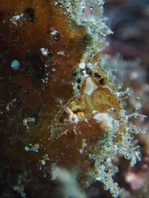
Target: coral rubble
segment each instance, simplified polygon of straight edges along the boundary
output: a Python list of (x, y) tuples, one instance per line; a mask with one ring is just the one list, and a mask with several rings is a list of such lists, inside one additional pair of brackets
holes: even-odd
[[(114, 182), (113, 177), (118, 170), (112, 163), (114, 156), (119, 153), (123, 155), (134, 164), (140, 159), (136, 144), (133, 140), (133, 133), (140, 133), (139, 129), (129, 125), (129, 119), (122, 107), (119, 97), (119, 93), (102, 67), (102, 49), (105, 43), (104, 37), (111, 32), (105, 25), (103, 17), (103, 0), (98, 0), (94, 1), (62, 0), (57, 1), (39, 0), (32, 1), (28, 0), (19, 0), (7, 1), (1, 0), (0, 3), (0, 42), (0, 57), (1, 61), (0, 66), (0, 108), (0, 127), (1, 145), (0, 154), (1, 158), (0, 162), (1, 176), (1, 198), (8, 192), (8, 196), (15, 197), (17, 193), (22, 197), (40, 197), (41, 193), (44, 198), (51, 196), (57, 196), (52, 194), (55, 184), (52, 178), (58, 182), (65, 182), (64, 187), (70, 181), (75, 185), (80, 197), (85, 197), (84, 193), (80, 191), (79, 186), (83, 189), (96, 180), (103, 182), (107, 190), (109, 189), (114, 197), (118, 196), (121, 191), (117, 183)], [(74, 174), (70, 174), (69, 171), (77, 172), (77, 179), (63, 181), (62, 176), (57, 172), (62, 172), (70, 178)]]

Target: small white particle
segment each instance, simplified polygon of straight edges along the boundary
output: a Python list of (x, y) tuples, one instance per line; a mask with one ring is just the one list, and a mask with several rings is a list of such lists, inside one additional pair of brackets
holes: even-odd
[(29, 146), (25, 146), (24, 150), (25, 148), (25, 151), (29, 152), (28, 151), (36, 152), (37, 153), (38, 152), (40, 147), (39, 144), (34, 144), (36, 145), (29, 144)]
[(17, 25), (17, 21), (20, 20), (23, 16), (23, 12), (22, 14), (13, 16), (10, 20), (14, 25)]
[(65, 52), (63, 51), (58, 51), (57, 54), (63, 56), (65, 56)]
[(28, 117), (30, 118), (25, 118), (23, 121), (23, 125), (28, 129), (29, 129), (28, 122), (30, 122), (34, 123), (35, 122), (35, 118), (33, 117)]
[(58, 31), (56, 29), (52, 28), (51, 31), (51, 35), (53, 35), (53, 36), (58, 34)]
[(79, 149), (80, 154), (81, 154), (85, 151), (84, 150), (87, 146), (86, 139), (83, 139), (82, 142), (82, 147), (83, 148)]
[(46, 48), (40, 48), (40, 50), (43, 56), (47, 56), (49, 54), (49, 50)]
[(41, 170), (43, 166), (47, 165), (45, 164), (47, 163), (45, 162), (50, 160), (48, 156), (48, 154), (45, 154), (43, 155), (41, 160), (39, 160), (40, 164), (39, 170), (40, 169)]
[(84, 69), (82, 72), (84, 78), (90, 77), (89, 76)]
[(85, 69), (85, 63), (83, 62), (79, 64), (79, 66), (81, 69)]
[(56, 68), (52, 68), (52, 71), (55, 72), (56, 70)]
[(8, 103), (6, 107), (6, 110), (9, 111), (10, 111), (10, 104)]
[(45, 160), (41, 160), (41, 164), (43, 167), (46, 163)]

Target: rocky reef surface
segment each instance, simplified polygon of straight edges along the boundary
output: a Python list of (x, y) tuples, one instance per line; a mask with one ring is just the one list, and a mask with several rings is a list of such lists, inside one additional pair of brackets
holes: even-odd
[(105, 24), (105, 20), (103, 16), (103, 0), (86, 1), (70, 0), (12, 0), (0, 0), (0, 47), (0, 140), (1, 144), (0, 149), (0, 197), (15, 197), (32, 198), (37, 197), (49, 198), (71, 197), (84, 198), (91, 197), (86, 190), (93, 182), (98, 181), (103, 182), (105, 190), (109, 190), (114, 198), (119, 196), (123, 190), (113, 178), (119, 170), (114, 160), (117, 155), (120, 155), (129, 161), (132, 167), (140, 158), (139, 146), (134, 138), (134, 134), (139, 134), (142, 130), (131, 122), (131, 118), (141, 116), (137, 113), (127, 114), (123, 107), (122, 98), (128, 93), (120, 90), (118, 84), (114, 83), (112, 75), (104, 69), (103, 56), (102, 52), (105, 48), (107, 44), (105, 38), (111, 31)]

